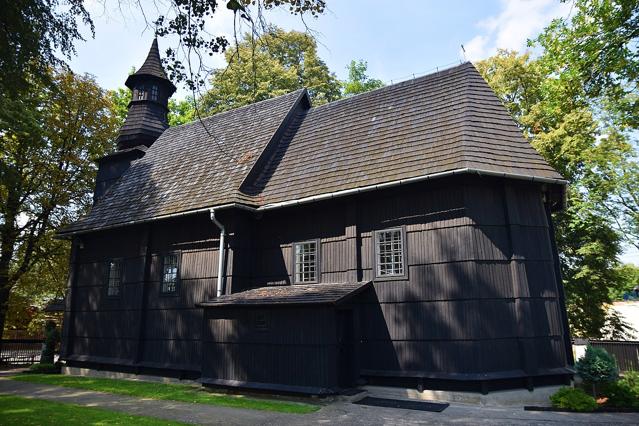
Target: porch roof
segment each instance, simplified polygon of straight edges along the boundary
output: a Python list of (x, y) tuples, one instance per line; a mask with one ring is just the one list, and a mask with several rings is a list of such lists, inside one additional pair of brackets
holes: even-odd
[(201, 307), (255, 306), (278, 305), (321, 304), (327, 304), (336, 305), (340, 304), (366, 289), (372, 282), (334, 283), (309, 284), (299, 285), (271, 286), (257, 288), (229, 295), (225, 295), (200, 304)]

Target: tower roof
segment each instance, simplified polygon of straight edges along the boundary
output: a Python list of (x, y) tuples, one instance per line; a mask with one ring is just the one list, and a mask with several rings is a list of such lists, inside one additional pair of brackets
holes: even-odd
[(140, 77), (152, 77), (166, 82), (172, 89), (172, 94), (176, 89), (172, 82), (168, 79), (161, 62), (157, 38), (154, 38), (146, 59), (142, 66), (133, 74), (128, 77), (125, 84), (132, 89), (136, 81), (140, 80)]

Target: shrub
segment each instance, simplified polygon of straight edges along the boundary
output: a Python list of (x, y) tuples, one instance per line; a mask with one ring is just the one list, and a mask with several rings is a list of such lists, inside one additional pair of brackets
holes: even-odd
[(577, 411), (590, 412), (595, 410), (598, 406), (596, 400), (591, 396), (587, 394), (581, 389), (568, 387), (562, 387), (557, 392), (550, 396), (553, 407), (569, 409)]
[(37, 363), (39, 364), (34, 364), (30, 366), (28, 371), (26, 371), (27, 373), (42, 374), (55, 374), (60, 373), (61, 370), (60, 365), (56, 364), (48, 363)]
[(624, 373), (624, 376), (618, 381), (621, 383), (627, 384), (639, 398), (639, 372), (635, 371), (629, 371)]
[(593, 385), (593, 395), (596, 393), (594, 387), (595, 385), (603, 383), (615, 381), (619, 377), (616, 361), (608, 352), (601, 348), (596, 348), (589, 345), (586, 350), (585, 356), (578, 360), (574, 367), (583, 380)]
[(639, 408), (639, 395), (637, 395), (629, 384), (620, 380), (621, 381), (605, 384), (602, 390), (603, 395), (608, 398), (606, 405), (611, 407), (624, 408)]

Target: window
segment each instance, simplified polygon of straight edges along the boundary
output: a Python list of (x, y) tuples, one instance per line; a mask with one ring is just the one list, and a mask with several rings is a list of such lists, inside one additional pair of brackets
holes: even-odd
[(120, 295), (120, 289), (122, 276), (121, 271), (121, 260), (114, 259), (108, 262), (107, 290), (107, 295), (111, 297), (115, 297)]
[(294, 281), (297, 283), (301, 283), (318, 282), (318, 252), (317, 254), (318, 245), (318, 241), (307, 241), (307, 242), (294, 243)]
[(179, 273), (178, 262), (178, 258), (177, 254), (168, 254), (163, 256), (162, 267), (162, 273), (161, 292), (169, 294), (171, 293), (175, 293), (177, 289), (178, 273)]
[(140, 100), (144, 100), (145, 98), (145, 93), (144, 86), (140, 86), (136, 88), (137, 94), (137, 99)]
[(376, 276), (381, 277), (400, 276), (405, 275), (404, 256), (404, 242), (403, 233), (401, 228), (375, 231), (376, 270)]
[(151, 100), (157, 101), (159, 97), (159, 92), (158, 87), (157, 85), (153, 85), (151, 89)]

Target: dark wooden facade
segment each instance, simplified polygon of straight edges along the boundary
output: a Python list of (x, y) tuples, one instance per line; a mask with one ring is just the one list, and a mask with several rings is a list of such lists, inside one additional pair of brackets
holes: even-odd
[[(518, 386), (566, 380), (571, 362), (567, 326), (544, 194), (548, 190), (540, 184), (478, 176), (459, 176), (258, 213), (235, 209), (220, 210), (219, 219), (228, 229), (225, 293), (230, 294), (256, 287), (292, 284), (292, 243), (312, 239), (320, 241), (320, 283), (374, 282), (372, 288), (352, 299), (347, 306), (305, 306), (203, 309), (197, 305), (215, 296), (219, 232), (205, 213), (85, 234), (76, 237), (69, 291), (64, 356), (71, 364), (134, 371), (147, 368), (159, 374), (199, 377), (206, 383), (323, 393), (361, 381), (433, 386), (468, 385), (475, 390), (490, 382)], [(407, 275), (400, 279), (376, 279), (373, 272), (374, 254), (372, 232), (400, 225), (405, 233)], [(170, 296), (160, 295), (160, 255), (175, 251), (181, 264), (177, 294)], [(112, 258), (124, 258), (123, 289), (117, 298), (106, 297), (106, 264)]]

